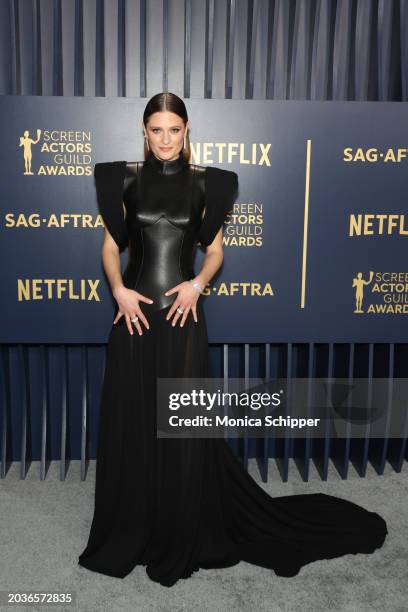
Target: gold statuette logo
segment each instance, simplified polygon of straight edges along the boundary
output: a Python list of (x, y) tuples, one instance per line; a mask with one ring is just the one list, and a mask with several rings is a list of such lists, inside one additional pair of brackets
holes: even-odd
[(24, 135), (20, 137), (20, 142), (19, 147), (23, 147), (24, 159), (25, 168), (24, 175), (32, 175), (34, 174), (31, 169), (32, 153), (32, 145), (38, 144), (41, 134), (41, 130), (37, 128), (37, 140), (34, 140), (30, 137), (28, 129), (24, 131)]

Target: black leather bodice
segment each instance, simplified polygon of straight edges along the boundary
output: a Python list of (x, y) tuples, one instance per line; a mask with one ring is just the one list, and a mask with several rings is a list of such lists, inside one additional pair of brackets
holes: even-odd
[[(170, 306), (178, 294), (164, 295), (167, 290), (194, 276), (193, 264), (196, 244), (206, 247), (212, 244), (234, 203), (238, 189), (238, 176), (235, 172), (211, 166), (203, 166), (187, 163), (181, 154), (174, 160), (164, 162), (150, 153), (144, 161), (135, 162), (117, 161), (96, 163), (94, 169), (95, 184), (98, 206), (105, 225), (118, 247), (119, 253), (129, 247), (129, 260), (123, 275), (124, 285), (154, 300), (152, 304), (140, 301), (140, 307), (144, 310), (157, 310)], [(123, 204), (126, 209), (126, 220), (124, 216)]]
[(140, 301), (141, 308), (145, 311), (159, 310), (171, 304), (178, 294), (164, 296), (165, 292), (176, 285), (195, 276), (193, 266), (197, 235), (200, 228), (205, 202), (205, 167), (187, 163), (181, 154), (176, 160), (162, 161), (151, 153), (144, 162), (127, 162), (123, 187), (123, 199), (126, 209), (126, 223), (129, 240), (129, 260), (123, 275), (123, 280), (126, 287), (136, 290), (145, 296), (154, 300), (152, 305)]

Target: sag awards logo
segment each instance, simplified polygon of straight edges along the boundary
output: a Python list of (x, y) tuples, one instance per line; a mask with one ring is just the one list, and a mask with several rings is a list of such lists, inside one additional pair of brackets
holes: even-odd
[[(37, 175), (50, 176), (91, 176), (93, 172), (91, 164), (92, 160), (92, 137), (89, 131), (76, 130), (66, 131), (37, 129), (36, 139), (31, 138), (29, 130), (25, 130), (23, 136), (20, 136), (19, 146), (22, 150), (24, 158), (24, 175), (29, 176)], [(33, 151), (35, 153), (33, 169)]]
[[(220, 142), (216, 143), (208, 142), (191, 143), (192, 156), (194, 163), (207, 165), (216, 164), (229, 164), (235, 161), (240, 165), (250, 165), (271, 167), (270, 151), (272, 143), (248, 143)], [(263, 243), (263, 203), (235, 203), (231, 212), (226, 220), (223, 241), (224, 246), (235, 247), (261, 247)]]
[(370, 271), (367, 279), (365, 279), (362, 272), (358, 272), (356, 276), (353, 280), (352, 287), (355, 288), (355, 314), (408, 314), (408, 272), (376, 272)]
[(235, 203), (233, 209), (225, 223), (225, 229), (223, 239), (223, 243), (227, 246), (250, 247), (254, 246), (257, 247), (262, 246), (263, 214), (263, 205), (254, 203)]

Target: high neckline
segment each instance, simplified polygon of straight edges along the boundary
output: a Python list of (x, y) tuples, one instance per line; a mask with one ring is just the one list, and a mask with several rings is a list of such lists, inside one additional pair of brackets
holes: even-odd
[(150, 151), (146, 159), (146, 162), (159, 173), (167, 175), (171, 175), (176, 173), (180, 171), (188, 165), (181, 151), (178, 157), (173, 160), (161, 160), (158, 158)]

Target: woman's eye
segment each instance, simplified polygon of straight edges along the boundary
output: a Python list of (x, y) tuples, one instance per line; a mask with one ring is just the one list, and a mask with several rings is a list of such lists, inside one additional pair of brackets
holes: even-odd
[[(160, 128), (155, 128), (152, 130), (155, 134), (158, 131), (160, 131)], [(173, 128), (172, 132), (173, 131), (175, 131), (177, 133), (181, 130), (178, 128)]]

